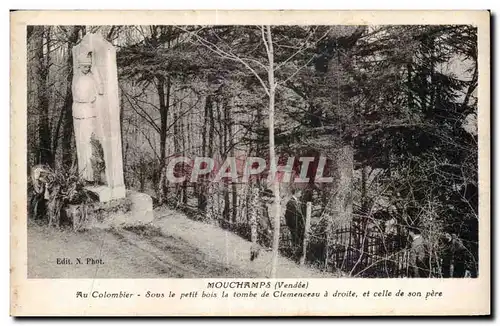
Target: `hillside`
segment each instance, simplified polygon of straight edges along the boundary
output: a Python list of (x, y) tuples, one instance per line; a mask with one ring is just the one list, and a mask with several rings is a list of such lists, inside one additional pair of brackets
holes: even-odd
[[(76, 233), (68, 230), (55, 230), (31, 222), (28, 227), (28, 277), (33, 278), (185, 278), (236, 277), (263, 278), (269, 276), (271, 257), (271, 252), (262, 252), (257, 260), (250, 262), (249, 257), (251, 243), (235, 235), (216, 226), (188, 219), (184, 214), (165, 208), (155, 211), (155, 221), (146, 227), (127, 228), (99, 229)], [(280, 257), (277, 277), (326, 277), (327, 275), (306, 267), (301, 267), (284, 257)], [(103, 264), (86, 264), (86, 258), (102, 259)], [(73, 264), (57, 264), (57, 259), (68, 258)], [(77, 258), (81, 258), (82, 264), (77, 264)]]

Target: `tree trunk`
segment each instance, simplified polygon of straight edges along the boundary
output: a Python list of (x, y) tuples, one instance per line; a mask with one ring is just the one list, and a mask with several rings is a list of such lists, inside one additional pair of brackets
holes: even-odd
[[(192, 145), (190, 137), (191, 133), (190, 129), (189, 116), (185, 116), (181, 119), (183, 119), (183, 156), (186, 156), (191, 153), (190, 147)], [(184, 206), (188, 204), (188, 180), (189, 174), (188, 176), (187, 174), (186, 179), (183, 183), (183, 200)], [(181, 109), (181, 113), (182, 111), (182, 101), (180, 105)]]
[[(181, 151), (180, 128), (180, 121), (179, 117), (178, 108), (174, 105), (173, 112), (173, 135), (174, 151), (174, 155), (179, 155)], [(181, 200), (181, 197), (182, 193), (180, 185), (177, 182), (175, 185), (175, 197), (178, 204)], [(174, 102), (176, 101), (174, 97)]]
[[(202, 126), (202, 156), (206, 157), (207, 155), (212, 156), (208, 154), (207, 143), (207, 127), (210, 122), (210, 116), (212, 104), (212, 99), (209, 94), (206, 98), (204, 110), (204, 122)], [(198, 208), (201, 212), (206, 213), (207, 199), (206, 192), (207, 186), (206, 188), (206, 183), (208, 179), (205, 174), (199, 177), (200, 182), (197, 188), (198, 190)]]
[[(37, 68), (37, 94), (39, 117), (39, 126), (38, 130), (39, 134), (39, 148), (38, 163), (53, 166), (54, 160), (52, 148), (49, 108), (48, 80), (49, 76), (50, 54), (49, 30), (47, 30), (42, 26), (37, 26), (39, 33), (36, 46)], [(46, 45), (46, 50), (44, 47), (44, 41)], [(47, 51), (46, 55), (43, 54)]]
[(238, 204), (238, 200), (237, 185), (234, 183), (232, 183), (232, 222), (235, 223), (237, 222)]
[(368, 174), (369, 174), (368, 167), (366, 164), (364, 164), (361, 171), (361, 208), (362, 214), (367, 214), (369, 210), (368, 193), (367, 194)]
[(310, 222), (312, 211), (312, 204), (311, 202), (307, 202), (306, 210), (306, 214), (304, 230), (304, 234), (302, 248), (302, 254), (300, 260), (300, 265), (304, 265), (306, 260), (308, 243), (309, 241), (310, 226)]
[[(160, 204), (165, 203), (167, 198), (167, 184), (165, 166), (166, 162), (166, 142), (167, 130), (168, 114), (170, 103), (170, 87), (171, 89), (170, 77), (167, 77), (167, 81), (163, 76), (157, 76), (157, 89), (159, 101), (160, 109), (160, 155), (159, 174), (161, 175), (158, 187), (160, 194), (159, 198)], [(165, 83), (167, 87), (166, 94), (165, 93)]]
[(73, 155), (74, 151), (72, 150), (73, 136), (73, 128), (72, 105), (73, 101), (72, 97), (73, 63), (72, 48), (78, 41), (80, 26), (74, 26), (70, 35), (67, 50), (68, 59), (67, 60), (66, 94), (63, 107), (64, 113), (64, 118), (61, 143), (62, 147), (62, 165), (69, 168), (73, 162)]
[[(216, 103), (216, 111), (217, 117), (216, 117), (219, 122), (218, 126), (219, 144), (219, 151), (220, 162), (221, 166), (227, 157), (227, 130), (224, 109), (225, 111), (223, 95), (219, 95), (218, 99)], [(229, 211), (230, 207), (228, 187), (224, 180), (220, 180), (223, 182), (222, 189), (222, 221), (229, 221)], [(220, 207), (221, 205), (220, 200), (217, 200), (217, 211), (220, 212)], [(217, 217), (220, 219), (220, 216)]]
[[(213, 101), (211, 100), (208, 107), (209, 125), (209, 129), (208, 136), (209, 136), (207, 148), (207, 156), (213, 158), (214, 154), (215, 128), (215, 120), (213, 106)], [(214, 200), (213, 195), (213, 187), (210, 182), (207, 182), (205, 190), (206, 196), (205, 205), (206, 207), (207, 217), (210, 221), (214, 219), (213, 212), (214, 208), (213, 207)]]
[[(272, 38), (271, 30), (270, 26), (266, 26), (267, 42), (267, 48), (269, 64), (268, 76), (269, 88), (269, 105), (268, 120), (269, 142), (269, 146), (270, 168), (273, 179), (276, 175), (277, 165), (275, 150), (274, 127), (275, 103), (275, 88), (276, 88), (274, 76), (274, 58)], [(271, 277), (276, 279), (277, 271), (277, 266), (279, 250), (280, 230), (281, 209), (279, 184), (276, 180), (271, 183), (271, 189), (274, 197), (270, 213), (270, 217), (273, 222), (273, 228), (272, 255)]]
[[(181, 140), (181, 154), (182, 156), (186, 156), (187, 151), (186, 142), (186, 138), (188, 134), (186, 131), (186, 123), (185, 118), (183, 115), (179, 120), (179, 132)], [(186, 179), (182, 182), (181, 193), (181, 197), (182, 203), (186, 206), (188, 201), (187, 200), (187, 187), (188, 179), (186, 175)], [(179, 114), (183, 114), (183, 104), (182, 100), (179, 100)], [(180, 98), (184, 98), (183, 93), (181, 91)], [(183, 173), (187, 173), (185, 167)]]
[[(233, 119), (231, 111), (232, 106), (229, 100), (227, 104), (226, 114), (226, 118), (227, 130), (230, 149), (230, 153), (231, 157), (235, 158), (235, 146), (236, 140), (234, 139), (233, 130), (234, 123), (232, 119)], [(231, 185), (232, 198), (231, 199), (231, 217), (232, 223), (236, 223), (238, 214), (238, 195), (237, 186), (234, 180)]]
[(348, 237), (343, 237), (340, 239), (336, 239), (335, 234), (337, 230), (343, 229), (349, 227), (352, 217), (352, 185), (354, 165), (354, 152), (352, 143), (346, 143), (339, 149), (339, 153), (335, 156), (336, 184), (334, 194), (332, 201), (333, 213), (328, 221), (326, 236), (327, 236), (327, 242), (325, 250), (325, 269), (328, 269), (330, 254), (330, 250), (333, 244), (348, 246)]
[(259, 192), (257, 186), (250, 184), (249, 187), (249, 193), (250, 197), (248, 209), (249, 213), (248, 219), (250, 227), (250, 236), (252, 244), (257, 244), (258, 240), (258, 221), (259, 209), (258, 211), (259, 205)]

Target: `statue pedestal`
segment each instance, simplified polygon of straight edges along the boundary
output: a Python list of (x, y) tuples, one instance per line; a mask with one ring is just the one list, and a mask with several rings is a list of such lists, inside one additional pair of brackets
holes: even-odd
[(94, 193), (99, 196), (99, 201), (104, 203), (112, 200), (126, 197), (126, 190), (124, 186), (111, 188), (111, 187), (110, 187), (102, 185), (98, 186), (89, 186), (85, 187), (85, 189)]
[[(153, 204), (151, 196), (146, 194), (133, 191), (125, 191), (125, 189), (114, 189), (104, 186), (97, 186), (93, 187), (86, 187), (86, 189), (93, 192), (99, 196), (100, 201), (88, 204), (82, 204), (87, 206), (87, 208), (74, 206), (72, 210), (80, 209), (90, 213), (87, 219), (78, 225), (78, 229), (104, 228), (112, 226), (134, 225), (151, 223), (154, 219), (153, 210)], [(112, 198), (113, 195), (117, 195), (117, 191), (123, 191), (123, 196)], [(75, 225), (75, 220), (72, 224)]]

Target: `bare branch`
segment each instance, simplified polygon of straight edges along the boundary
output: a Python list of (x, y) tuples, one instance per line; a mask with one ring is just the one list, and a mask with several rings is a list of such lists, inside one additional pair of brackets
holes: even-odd
[(260, 26), (262, 38), (266, 49), (266, 53), (270, 54), (269, 53), (269, 48), (265, 35), (264, 26)]
[[(303, 51), (310, 47), (308, 45), (307, 47), (307, 42), (317, 29), (317, 28), (307, 36), (306, 40), (304, 40), (303, 44), (299, 46), (299, 48), (297, 51), (284, 61), (282, 63), (278, 64), (275, 70), (276, 71), (288, 62), (298, 54)], [(320, 40), (316, 41), (315, 44), (321, 40), (321, 37)]]
[[(128, 94), (121, 88), (123, 94), (129, 103), (132, 109), (140, 116), (144, 119), (159, 133), (160, 133), (160, 129), (156, 123), (155, 123), (153, 118), (138, 105), (134, 106)], [(141, 112), (140, 112), (136, 109), (139, 108)]]
[[(305, 67), (309, 65), (309, 64), (316, 56), (317, 55), (313, 55), (306, 63), (299, 68), (289, 77), (283, 82), (278, 83), (278, 85), (282, 85), (285, 84), (290, 80), (299, 72)], [(294, 54), (277, 67), (276, 70), (281, 66), (294, 57), (295, 55), (304, 50), (308, 48), (301, 49)], [(314, 44), (316, 44), (326, 37), (331, 30), (332, 28), (328, 29)]]
[(216, 45), (209, 41), (202, 38), (196, 34), (181, 27), (177, 26), (179, 28), (193, 36), (207, 49), (223, 58), (238, 62), (244, 65), (259, 81), (264, 90), (268, 96), (270, 95), (269, 90), (267, 86), (257, 72), (246, 62), (240, 57), (231, 52), (224, 51)]
[(279, 86), (285, 84), (290, 80), (305, 67), (309, 65), (309, 63), (317, 56), (313, 55), (306, 63), (299, 68), (290, 76), (285, 80), (284, 81), (277, 84), (277, 86)]

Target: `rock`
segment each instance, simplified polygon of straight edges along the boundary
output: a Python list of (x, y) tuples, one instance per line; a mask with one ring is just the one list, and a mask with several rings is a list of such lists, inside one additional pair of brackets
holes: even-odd
[(89, 186), (85, 187), (85, 189), (94, 193), (98, 196), (100, 202), (104, 203), (110, 201), (114, 199), (124, 198), (126, 195), (126, 191), (124, 186), (116, 187), (113, 188), (102, 185), (98, 185), (100, 186)]
[[(66, 214), (75, 231), (96, 228), (103, 228), (127, 226), (148, 224), (152, 222), (154, 218), (153, 211), (153, 202), (151, 196), (143, 193), (132, 191), (126, 191), (126, 198), (113, 199), (103, 202), (103, 201), (86, 204), (70, 205), (66, 210)], [(106, 187), (96, 187), (99, 195), (104, 197), (110, 195)]]
[(115, 226), (134, 225), (151, 223), (154, 219), (153, 210), (153, 202), (151, 196), (147, 195), (148, 194), (127, 190), (125, 198), (130, 205), (129, 209), (126, 213), (120, 214), (112, 214), (107, 218), (103, 219), (103, 226)]
[(144, 193), (137, 192), (133, 191), (127, 191), (127, 197), (131, 202), (131, 208), (129, 213), (132, 217), (129, 219), (136, 221), (144, 223), (148, 223), (152, 222), (154, 217), (153, 214), (153, 202), (152, 197)]

